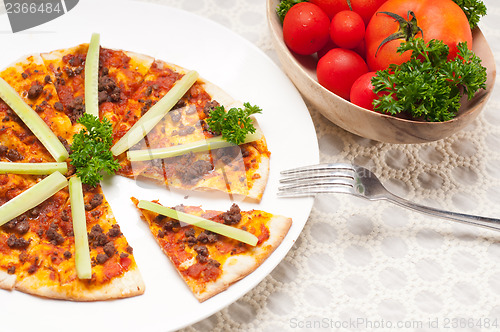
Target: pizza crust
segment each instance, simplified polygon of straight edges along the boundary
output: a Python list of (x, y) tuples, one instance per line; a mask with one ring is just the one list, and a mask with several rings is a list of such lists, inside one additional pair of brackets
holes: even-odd
[(53, 284), (55, 285), (39, 285), (39, 280), (36, 275), (27, 277), (15, 283), (14, 288), (20, 291), (34, 295), (55, 299), (78, 301), (97, 301), (129, 297), (144, 294), (145, 286), (137, 266), (129, 270), (119, 277), (113, 278), (110, 282), (98, 287), (85, 287), (86, 280), (81, 280), (76, 283), (72, 283), (65, 285)]
[(17, 278), (16, 275), (12, 274), (9, 274), (5, 271), (0, 270), (0, 288), (3, 289), (7, 290), (11, 290), (13, 289)]

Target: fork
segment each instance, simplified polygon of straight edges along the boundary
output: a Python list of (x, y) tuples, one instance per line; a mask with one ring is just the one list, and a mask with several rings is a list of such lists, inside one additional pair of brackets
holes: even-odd
[(316, 194), (329, 193), (344, 193), (365, 198), (369, 200), (386, 200), (396, 204), (419, 212), (446, 219), (472, 225), (493, 229), (500, 230), (500, 219), (465, 214), (442, 210), (414, 203), (393, 194), (385, 188), (375, 174), (366, 168), (354, 165), (337, 163), (306, 166), (287, 170), (280, 172), (284, 177), (279, 182), (285, 185), (278, 188), (278, 196), (286, 197), (301, 196), (312, 196)]

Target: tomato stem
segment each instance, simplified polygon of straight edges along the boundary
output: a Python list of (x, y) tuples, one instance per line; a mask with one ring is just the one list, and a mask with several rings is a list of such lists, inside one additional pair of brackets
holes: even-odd
[(380, 44), (377, 49), (375, 56), (376, 57), (378, 52), (380, 48), (388, 42), (393, 40), (400, 39), (404, 39), (407, 41), (414, 37), (414, 36), (420, 32), (423, 38), (423, 30), (419, 27), (417, 23), (417, 19), (413, 11), (409, 10), (407, 15), (407, 19), (405, 19), (401, 16), (397, 14), (390, 12), (379, 12), (376, 14), (385, 14), (393, 18), (397, 22), (399, 23), (399, 30), (385, 38)]
[(346, 0), (347, 3), (350, 10), (353, 11), (352, 4), (351, 5), (351, 0)]

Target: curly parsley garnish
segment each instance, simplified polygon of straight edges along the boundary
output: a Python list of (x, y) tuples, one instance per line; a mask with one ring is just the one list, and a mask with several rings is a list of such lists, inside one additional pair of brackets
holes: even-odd
[(487, 9), (483, 1), (479, 0), (453, 0), (456, 4), (460, 6), (464, 12), (469, 22), (471, 29), (474, 29), (480, 21), (481, 17), (486, 15)]
[(394, 115), (405, 111), (409, 113), (415, 118), (421, 118), (431, 122), (447, 121), (454, 118), (460, 106), (460, 98), (465, 93), (470, 100), (478, 90), (486, 88), (486, 69), (481, 64), (481, 59), (468, 49), (466, 42), (458, 44), (458, 54), (455, 59), (448, 61), (449, 48), (440, 40), (431, 40), (427, 44), (420, 38), (413, 38), (398, 47), (398, 52), (412, 51), (412, 55), (410, 60), (400, 65), (390, 65), (388, 69), (379, 72), (371, 81), (380, 99), (374, 101), (375, 110)]
[(206, 119), (206, 123), (208, 124), (211, 131), (217, 133), (221, 134), (222, 138), (237, 145), (244, 143), (247, 133), (254, 133), (256, 129), (253, 124), (250, 115), (263, 112), (258, 106), (253, 106), (248, 103), (244, 103), (244, 108), (232, 108), (226, 112), (224, 106), (217, 106), (210, 112), (210, 116)]
[(112, 174), (120, 168), (119, 163), (114, 159), (110, 150), (112, 143), (112, 124), (105, 118), (101, 121), (95, 116), (87, 113), (78, 119), (78, 123), (83, 124), (86, 128), (73, 136), (73, 143), (71, 147), (72, 150), (70, 164), (76, 168), (76, 174), (80, 177), (82, 182), (91, 186), (96, 186), (103, 177), (102, 172)]

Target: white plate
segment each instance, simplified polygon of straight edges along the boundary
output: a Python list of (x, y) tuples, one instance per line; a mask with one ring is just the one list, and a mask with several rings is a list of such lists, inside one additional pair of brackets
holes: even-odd
[(226, 291), (200, 304), (190, 292), (159, 248), (129, 198), (134, 196), (140, 199), (158, 199), (166, 205), (201, 205), (207, 209), (228, 209), (231, 202), (221, 197), (192, 193), (188, 195), (142, 184), (120, 177), (112, 177), (103, 183), (104, 192), (125, 235), (134, 249), (134, 254), (146, 285), (145, 295), (127, 299), (89, 303), (80, 303), (44, 299), (18, 292), (0, 291), (0, 319), (3, 331), (45, 331), (56, 327), (76, 331), (104, 330), (110, 328), (114, 331), (160, 331), (175, 330), (194, 323), (222, 309), (238, 299), (258, 284), (281, 261), (297, 239), (309, 215), (313, 202), (312, 198), (280, 199), (276, 197), (279, 171), (287, 168), (317, 163), (319, 158), (316, 134), (308, 110), (296, 89), (278, 67), (263, 53), (252, 44), (224, 27), (198, 16), (168, 7), (134, 2), (84, 0), (64, 16), (30, 31), (14, 34), (10, 33), (7, 15), (0, 15), (0, 67), (5, 67), (23, 55), (48, 51), (72, 46), (89, 41), (92, 32), (100, 32), (102, 46), (142, 53), (198, 71), (201, 76), (218, 85), (236, 99), (258, 105), (263, 109), (263, 114), (257, 116), (261, 127), (266, 136), (271, 154), (271, 172), (267, 188), (260, 204), (239, 202), (242, 209), (260, 209), (294, 218), (293, 225), (280, 247), (253, 273), (233, 285)]

